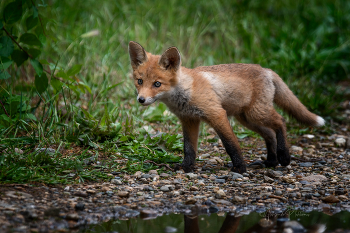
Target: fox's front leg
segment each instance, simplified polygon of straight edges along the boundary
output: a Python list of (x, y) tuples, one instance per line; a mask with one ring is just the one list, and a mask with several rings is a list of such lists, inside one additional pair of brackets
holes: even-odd
[(193, 171), (195, 163), (197, 149), (198, 139), (199, 132), (200, 120), (195, 118), (188, 118), (184, 119), (180, 119), (182, 124), (184, 141), (184, 157), (183, 161), (181, 165), (182, 169), (187, 173)]
[(207, 113), (205, 120), (214, 128), (221, 140), (227, 152), (231, 159), (233, 164), (232, 171), (235, 172), (242, 173), (246, 172), (246, 165), (242, 156), (238, 140), (232, 129), (227, 117), (226, 111), (223, 109), (218, 109)]

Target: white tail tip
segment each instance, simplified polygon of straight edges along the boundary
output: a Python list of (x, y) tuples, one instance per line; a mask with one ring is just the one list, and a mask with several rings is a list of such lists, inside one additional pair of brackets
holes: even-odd
[(318, 116), (317, 117), (317, 121), (316, 119), (317, 123), (317, 126), (323, 126), (325, 123), (325, 121), (322, 117)]

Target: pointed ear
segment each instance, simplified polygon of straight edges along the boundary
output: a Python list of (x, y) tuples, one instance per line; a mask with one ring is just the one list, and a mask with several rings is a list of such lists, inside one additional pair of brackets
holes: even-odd
[(172, 70), (176, 71), (180, 68), (181, 62), (181, 58), (179, 50), (175, 47), (170, 47), (163, 53), (159, 61), (159, 65), (165, 69), (168, 70)]
[(130, 41), (129, 44), (129, 52), (131, 63), (132, 68), (135, 69), (141, 64), (147, 61), (148, 58), (147, 57), (146, 52), (142, 46), (136, 42)]

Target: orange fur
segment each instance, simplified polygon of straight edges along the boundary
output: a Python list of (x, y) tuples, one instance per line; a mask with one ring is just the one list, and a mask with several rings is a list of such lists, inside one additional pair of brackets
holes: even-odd
[(275, 110), (273, 104), (274, 102), (302, 123), (314, 126), (324, 124), (324, 119), (310, 112), (306, 108), (294, 95), (278, 75), (273, 71), (254, 64), (226, 64), (189, 69), (181, 66), (181, 57), (179, 51), (174, 47), (167, 49), (161, 56), (148, 53), (137, 42), (129, 42), (129, 50), (134, 82), (138, 92), (138, 101), (145, 106), (151, 104), (157, 100), (164, 102), (174, 114), (180, 118), (183, 126), (185, 144), (184, 149), (185, 156), (182, 166), (186, 172), (192, 170), (194, 165), (197, 147), (199, 125), (199, 121), (206, 121), (216, 130), (233, 162), (233, 171), (242, 172), (246, 170), (245, 164), (241, 154), (237, 138), (231, 128), (227, 116), (234, 116), (244, 125), (260, 134), (265, 139), (268, 151), (268, 158), (264, 165), (274, 167), (279, 163), (284, 166), (289, 164), (290, 160), (286, 139), (286, 129), (284, 119)]

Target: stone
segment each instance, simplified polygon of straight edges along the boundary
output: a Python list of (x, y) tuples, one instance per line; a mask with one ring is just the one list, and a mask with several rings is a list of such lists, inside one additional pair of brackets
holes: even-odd
[(264, 181), (268, 183), (273, 183), (274, 181), (275, 180), (267, 176), (264, 176)]
[(315, 136), (310, 134), (306, 134), (302, 136), (305, 138), (311, 139), (315, 138)]
[(193, 173), (187, 173), (187, 177), (190, 179), (197, 179), (198, 177), (198, 175)]
[(324, 198), (323, 199), (324, 202), (329, 203), (337, 203), (341, 201), (335, 196), (331, 195), (330, 195)]
[(339, 147), (345, 147), (346, 143), (346, 142), (345, 138), (340, 137), (335, 140), (335, 145)]
[(212, 202), (218, 205), (230, 206), (233, 204), (230, 202), (225, 200), (219, 199), (214, 199)]
[(191, 198), (185, 201), (186, 206), (187, 205), (192, 205), (196, 203), (198, 201), (195, 199)]
[(167, 192), (171, 191), (170, 190), (168, 186), (169, 185), (164, 185), (166, 186), (162, 186), (160, 189), (160, 191)]
[(220, 189), (216, 192), (215, 197), (219, 199), (226, 197), (226, 192), (225, 194), (224, 190)]
[(157, 175), (158, 175), (158, 172), (155, 170), (151, 170), (147, 173), (150, 175), (154, 174)]
[(141, 210), (140, 213), (140, 218), (145, 219), (149, 219), (156, 218), (158, 216), (158, 212), (154, 210), (148, 209), (143, 209), (145, 210)]
[(138, 172), (135, 172), (134, 176), (137, 178), (140, 178), (142, 176), (142, 172), (140, 171), (136, 171)]
[(225, 183), (227, 181), (224, 179), (215, 179), (214, 181), (218, 183)]
[(244, 175), (238, 174), (240, 173), (231, 172), (228, 174), (232, 176), (230, 177), (234, 180), (239, 179), (237, 178), (241, 178), (242, 180), (243, 176)]
[(305, 162), (303, 163), (299, 163), (299, 166), (302, 167), (312, 167), (313, 165), (313, 163), (311, 162)]
[(301, 155), (303, 151), (304, 150), (300, 147), (296, 146), (291, 146), (291, 148), (290, 149), (293, 154), (296, 154)]
[(80, 202), (75, 205), (75, 210), (82, 211), (84, 210), (85, 206), (86, 205), (82, 202)]
[(208, 161), (210, 164), (217, 165), (217, 163), (218, 163), (216, 159), (209, 159)]
[(234, 196), (232, 199), (232, 203), (246, 203), (247, 202), (247, 198), (242, 197), (238, 196)]
[(55, 150), (51, 148), (37, 148), (34, 150), (38, 153), (53, 154), (55, 153)]
[(274, 178), (282, 176), (284, 174), (280, 171), (276, 171), (269, 169), (267, 169), (264, 174), (266, 176), (271, 177), (269, 178)]
[(129, 197), (129, 192), (125, 191), (119, 191), (118, 194), (119, 197)]
[(141, 177), (146, 179), (151, 178), (151, 175), (149, 174), (143, 174)]
[(119, 179), (112, 179), (111, 182), (112, 184), (121, 185), (123, 184), (121, 180)]
[(302, 181), (313, 182), (320, 182), (328, 180), (326, 179), (328, 178), (322, 175), (309, 175), (311, 176), (304, 177), (303, 176)]

